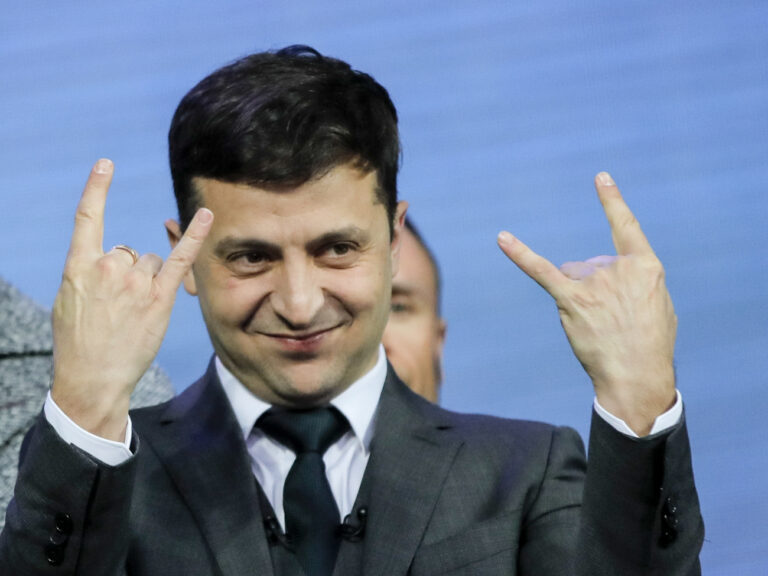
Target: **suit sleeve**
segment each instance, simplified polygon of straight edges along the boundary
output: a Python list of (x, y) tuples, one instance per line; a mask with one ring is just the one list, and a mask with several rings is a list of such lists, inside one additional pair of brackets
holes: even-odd
[(554, 429), (546, 470), (537, 494), (526, 516), (518, 559), (519, 574), (526, 576), (616, 576), (664, 575), (691, 576), (701, 573), (698, 557), (702, 545), (704, 528), (693, 478), (690, 449), (684, 418), (673, 428), (655, 436), (640, 439), (629, 437), (618, 432), (597, 415), (593, 414), (588, 465), (585, 465), (583, 446), (576, 432), (567, 428)]
[(25, 441), (14, 498), (8, 508), (5, 527), (0, 537), (0, 573), (21, 576), (64, 574), (84, 576), (121, 573), (127, 556), (129, 531), (128, 526), (133, 482), (136, 468), (135, 457), (116, 467), (105, 465), (63, 441), (41, 414)]
[(579, 552), (576, 556), (577, 574), (617, 574), (628, 575), (668, 574), (691, 576), (700, 574), (699, 553), (703, 544), (704, 527), (694, 481), (689, 440), (684, 415), (678, 425), (661, 434), (640, 439), (631, 438), (615, 432), (605, 421), (593, 414), (590, 442), (588, 472), (585, 484), (581, 521)]

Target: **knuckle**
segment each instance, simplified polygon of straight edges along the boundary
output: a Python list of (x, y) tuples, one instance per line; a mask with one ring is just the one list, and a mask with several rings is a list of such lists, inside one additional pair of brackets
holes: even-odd
[(156, 274), (162, 268), (163, 264), (163, 259), (159, 256), (153, 254), (150, 258), (150, 263), (153, 273)]
[(113, 273), (117, 268), (117, 261), (113, 258), (109, 257), (109, 255), (107, 255), (97, 260), (96, 265), (99, 270), (104, 273), (109, 274)]
[(65, 289), (78, 291), (82, 286), (83, 283), (81, 279), (82, 277), (81, 273), (77, 270), (73, 270), (72, 267), (65, 266), (61, 278), (61, 282), (59, 292)]
[(88, 207), (82, 205), (82, 203), (78, 207), (75, 213), (74, 219), (76, 225), (90, 224), (95, 220), (95, 216), (89, 211)]
[(188, 268), (193, 264), (197, 255), (199, 247), (199, 243), (182, 241), (175, 250), (172, 251), (167, 260), (168, 263), (175, 267)]
[(83, 266), (77, 258), (70, 257), (66, 261), (62, 273), (62, 280), (69, 281), (74, 281), (81, 275)]
[(567, 307), (571, 315), (575, 310), (584, 310), (599, 307), (603, 302), (591, 292), (583, 290), (579, 290), (570, 295), (566, 302), (570, 305)]
[(639, 225), (637, 220), (633, 213), (627, 211), (619, 216), (617, 224), (620, 228), (631, 228), (635, 227)]
[(614, 274), (613, 269), (606, 267), (591, 267), (589, 273), (593, 277), (604, 282), (609, 280)]
[(123, 273), (123, 264), (113, 255), (107, 254), (96, 261), (95, 265), (101, 277), (108, 279), (114, 279)]
[(190, 263), (190, 259), (186, 252), (182, 250), (180, 250), (171, 254), (166, 261), (166, 265), (175, 268), (181, 268), (186, 267)]
[(154, 270), (158, 268), (162, 263), (162, 259), (158, 255), (151, 253), (146, 253), (140, 257), (140, 262), (144, 263), (147, 267)]
[(664, 267), (660, 260), (654, 257), (644, 259), (644, 266), (647, 271), (653, 274), (656, 278), (664, 280), (666, 272)]
[(146, 276), (143, 272), (136, 269), (133, 269), (125, 275), (124, 281), (126, 290), (132, 293), (143, 293), (146, 289), (147, 281)]
[(537, 277), (544, 275), (547, 271), (547, 266), (543, 263), (539, 261), (532, 261), (529, 267), (530, 271)]

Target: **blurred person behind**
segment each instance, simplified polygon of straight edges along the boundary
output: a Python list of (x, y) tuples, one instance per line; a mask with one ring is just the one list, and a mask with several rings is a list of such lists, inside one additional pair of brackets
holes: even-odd
[(382, 340), (388, 358), (400, 378), (414, 391), (432, 402), (438, 402), (442, 377), (442, 358), (447, 324), (441, 316), (441, 279), (437, 260), (410, 218), (406, 218), (401, 244), (399, 269), (393, 279), (390, 315)]

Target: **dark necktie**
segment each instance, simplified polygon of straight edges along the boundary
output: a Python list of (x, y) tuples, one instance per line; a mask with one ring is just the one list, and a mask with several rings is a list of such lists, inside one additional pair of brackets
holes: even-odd
[(296, 453), (296, 459), (286, 478), (283, 495), (287, 535), (299, 561), (307, 576), (329, 576), (333, 571), (340, 542), (340, 514), (327, 480), (323, 458), (324, 452), (348, 430), (349, 424), (342, 414), (332, 407), (301, 411), (278, 411), (270, 408), (256, 423), (264, 432)]

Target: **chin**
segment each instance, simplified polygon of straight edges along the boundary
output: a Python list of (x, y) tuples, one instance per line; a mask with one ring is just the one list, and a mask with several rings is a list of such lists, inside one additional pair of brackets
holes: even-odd
[(298, 386), (293, 388), (286, 394), (281, 396), (286, 406), (298, 408), (311, 408), (327, 404), (335, 395), (325, 388), (311, 387), (304, 387)]
[(299, 407), (312, 407), (326, 404), (339, 393), (338, 386), (328, 386), (323, 379), (319, 379), (315, 376), (314, 378), (286, 378), (285, 386), (276, 391), (282, 400), (288, 405)]

